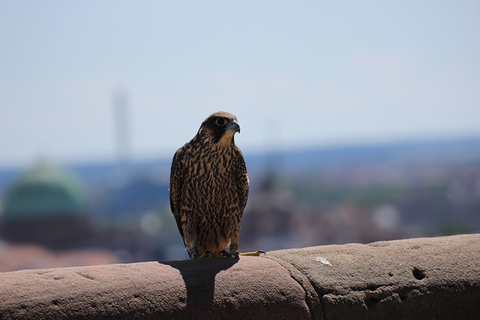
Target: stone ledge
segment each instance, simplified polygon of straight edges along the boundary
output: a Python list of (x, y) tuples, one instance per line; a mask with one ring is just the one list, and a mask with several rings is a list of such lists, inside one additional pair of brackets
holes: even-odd
[(151, 262), (130, 264), (117, 264), (87, 267), (32, 270), (0, 273), (0, 319), (242, 319), (480, 319), (480, 234), (435, 238), (424, 238), (373, 243), (366, 245), (356, 244), (323, 246), (270, 252), (264, 257), (243, 257), (239, 259), (220, 258), (189, 261)]
[(156, 319), (160, 318), (179, 319), (244, 319), (248, 317), (255, 319), (288, 319), (288, 315), (296, 314), (299, 319), (310, 319), (310, 313), (305, 301), (305, 291), (290, 275), (288, 271), (274, 261), (256, 257), (246, 257), (241, 259), (218, 258), (189, 261), (153, 262), (126, 264), (117, 264), (87, 267), (47, 269), (18, 271), (0, 274), (0, 319)]
[(377, 242), (365, 245), (359, 244), (333, 245), (268, 252), (267, 256), (286, 261), (308, 278), (321, 300), (324, 319), (480, 319), (480, 234), (432, 238), (420, 238), (404, 240)]

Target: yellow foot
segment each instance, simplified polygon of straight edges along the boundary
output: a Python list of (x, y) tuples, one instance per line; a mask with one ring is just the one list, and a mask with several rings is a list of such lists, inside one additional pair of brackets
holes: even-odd
[(239, 253), (240, 256), (260, 256), (262, 254), (267, 254), (264, 251), (260, 250), (259, 250), (255, 252)]
[(220, 254), (221, 257), (233, 257), (237, 258), (240, 256), (260, 256), (261, 254), (265, 254), (265, 252), (260, 250), (255, 252), (240, 253), (237, 251), (231, 251), (229, 252), (225, 250), (223, 250)]

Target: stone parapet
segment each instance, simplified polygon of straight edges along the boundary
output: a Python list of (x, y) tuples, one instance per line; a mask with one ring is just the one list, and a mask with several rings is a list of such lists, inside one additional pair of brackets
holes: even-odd
[(433, 238), (422, 238), (361, 244), (331, 245), (269, 252), (263, 257), (217, 258), (197, 260), (104, 265), (100, 266), (29, 270), (0, 273), (0, 319), (250, 319), (480, 319), (480, 234)]

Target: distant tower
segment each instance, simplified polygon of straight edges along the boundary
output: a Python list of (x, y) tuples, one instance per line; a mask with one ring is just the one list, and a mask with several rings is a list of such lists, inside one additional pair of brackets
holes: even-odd
[(277, 181), (277, 177), (281, 169), (282, 164), (281, 145), (281, 134), (280, 130), (281, 126), (277, 122), (275, 117), (266, 117), (266, 121), (268, 122), (276, 128), (276, 130), (265, 130), (265, 141), (267, 142), (266, 153), (266, 168), (265, 168), (263, 180), (260, 186), (262, 191), (269, 192), (274, 191)]
[(114, 93), (114, 101), (116, 136), (118, 164), (118, 171), (120, 176), (125, 179), (128, 179), (130, 162), (130, 147), (129, 134), (128, 111), (128, 106), (127, 95), (125, 89), (119, 86)]

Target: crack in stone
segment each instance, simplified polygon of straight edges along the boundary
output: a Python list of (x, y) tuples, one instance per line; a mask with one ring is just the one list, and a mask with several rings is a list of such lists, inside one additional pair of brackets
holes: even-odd
[(299, 270), (291, 264), (281, 258), (270, 256), (269, 257), (268, 252), (265, 258), (267, 258), (274, 261), (278, 263), (289, 272), (291, 278), (297, 282), (304, 289), (305, 295), (305, 301), (308, 307), (310, 312), (311, 318), (315, 320), (326, 319), (322, 302), (318, 294), (314, 288), (313, 285), (306, 275), (305, 275)]
[(80, 276), (89, 280), (91, 280), (95, 281), (95, 278), (87, 274), (82, 273), (77, 271), (76, 274)]
[(39, 271), (41, 272), (36, 272), (37, 275), (47, 278), (55, 280), (61, 280), (65, 278), (63, 275), (55, 275), (55, 272), (53, 271)]
[[(368, 309), (372, 309), (378, 304), (391, 299), (396, 300), (400, 302), (404, 302), (411, 298), (415, 290), (420, 290), (416, 285), (409, 288), (401, 288), (394, 285), (380, 285), (370, 284), (365, 287), (351, 288), (347, 294), (334, 294), (335, 290), (330, 290), (322, 294), (316, 291), (314, 285), (307, 276), (294, 266), (288, 262), (280, 258), (268, 255), (265, 257), (278, 263), (287, 270), (292, 278), (302, 286), (306, 294), (306, 303), (310, 311), (312, 319), (318, 319), (320, 314), (320, 319), (328, 319), (325, 311), (325, 307), (323, 299), (327, 296), (340, 298), (348, 296), (355, 293), (364, 295), (363, 302), (364, 306)], [(427, 278), (424, 270), (414, 267), (411, 272), (414, 278), (420, 281)], [(388, 276), (392, 277), (394, 273), (389, 273)]]

